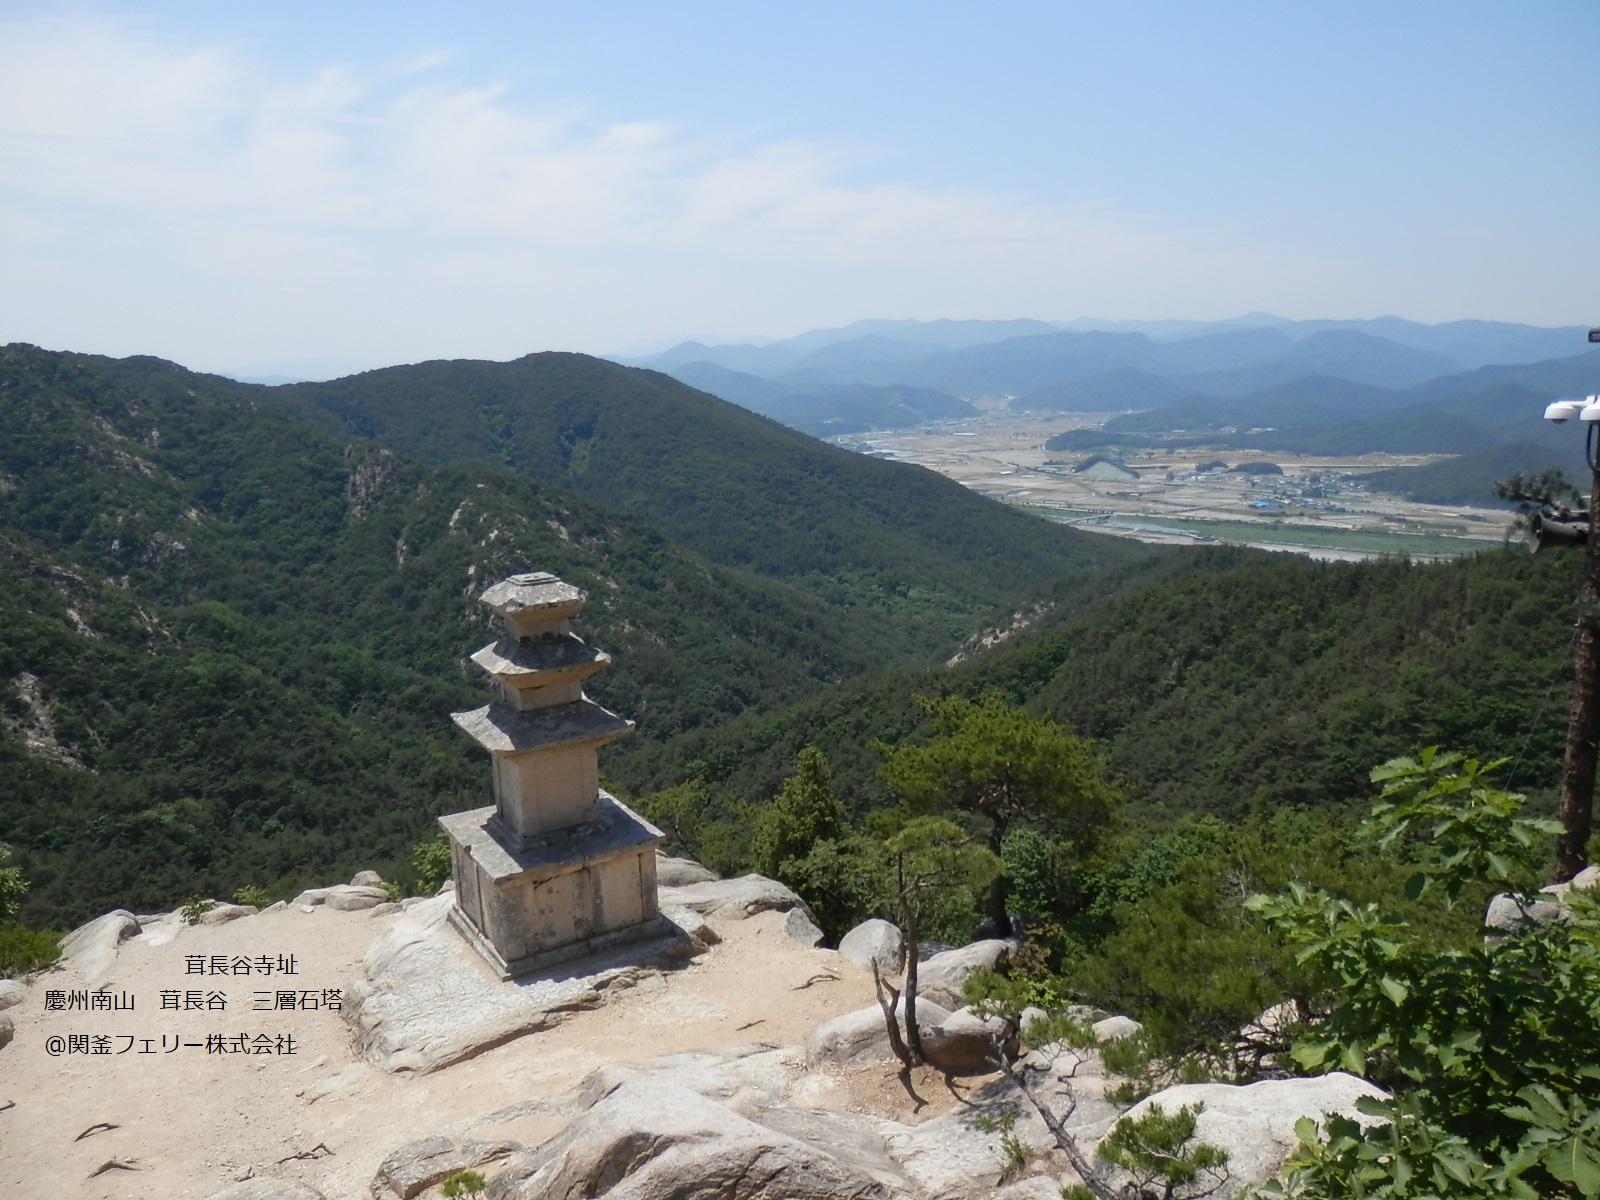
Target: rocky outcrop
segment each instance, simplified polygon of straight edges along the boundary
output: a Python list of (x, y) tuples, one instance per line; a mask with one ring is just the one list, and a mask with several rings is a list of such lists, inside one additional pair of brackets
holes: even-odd
[(294, 1180), (266, 1178), (262, 1177), (236, 1182), (208, 1196), (205, 1200), (325, 1200), (323, 1193), (308, 1185)]
[(779, 882), (757, 874), (750, 874), (730, 880), (713, 880), (673, 887), (658, 886), (659, 904), (663, 907), (671, 906), (689, 909), (705, 916), (723, 919), (744, 919), (765, 911), (787, 911), (798, 908), (810, 914), (803, 900), (789, 888)]
[(1300, 1142), (1293, 1127), (1302, 1116), (1322, 1121), (1329, 1112), (1369, 1123), (1354, 1107), (1361, 1097), (1387, 1099), (1387, 1094), (1367, 1081), (1340, 1071), (1312, 1078), (1269, 1080), (1247, 1085), (1207, 1084), (1178, 1085), (1151, 1096), (1128, 1111), (1127, 1118), (1136, 1120), (1158, 1104), (1167, 1113), (1198, 1103), (1205, 1105), (1196, 1122), (1196, 1139), (1228, 1151), (1229, 1180), (1215, 1195), (1226, 1199), (1247, 1185), (1257, 1185), (1273, 1178)]
[(388, 893), (382, 887), (359, 885), (335, 885), (330, 887), (309, 889), (298, 894), (291, 903), (296, 906), (316, 906), (325, 905), (334, 911), (357, 911), (371, 908), (389, 901)]
[(885, 977), (898, 976), (904, 965), (904, 939), (900, 929), (886, 920), (874, 918), (861, 923), (849, 931), (840, 942), (838, 949), (845, 959), (870, 972), (875, 963), (880, 974)]
[[(893, 1059), (884, 1014), (877, 1004), (832, 1019), (818, 1026), (808, 1038), (806, 1046), (806, 1063), (809, 1069), (827, 1062), (852, 1067)], [(951, 1016), (950, 1011), (919, 995), (916, 1010), (919, 1030), (926, 1036), (936, 1026)], [(895, 1004), (896, 1019), (903, 1019), (903, 998)]]
[(63, 962), (70, 961), (76, 964), (86, 982), (92, 984), (97, 982), (114, 967), (121, 942), (140, 933), (140, 924), (132, 913), (119, 909), (102, 915), (73, 931), (61, 942), (61, 957)]
[(408, 1200), (451, 1175), (497, 1162), (514, 1153), (527, 1150), (522, 1144), (512, 1141), (476, 1141), (436, 1136), (407, 1144), (387, 1157), (380, 1166), (369, 1188), (374, 1200)]
[(254, 906), (222, 903), (216, 903), (201, 915), (198, 923), (205, 926), (213, 926), (227, 923), (245, 917), (257, 914), (260, 910)]
[(675, 888), (700, 883), (717, 881), (719, 877), (713, 872), (699, 863), (689, 859), (666, 856), (658, 853), (655, 861), (658, 888), (669, 887)]
[(820, 1150), (745, 1117), (686, 1088), (654, 1080), (636, 1079), (624, 1082), (537, 1151), (516, 1155), (491, 1183), (488, 1200), (677, 1200), (681, 1197), (713, 1196), (723, 1200), (875, 1200), (888, 1194), (883, 1184)]
[(952, 1010), (962, 1007), (966, 1003), (963, 992), (966, 981), (980, 970), (993, 967), (1009, 957), (1014, 947), (1010, 941), (989, 939), (935, 955), (919, 965), (919, 992), (938, 1004)]
[(485, 979), (468, 956), (472, 953), (460, 936), (445, 924), (454, 897), (446, 893), (408, 911), (374, 941), (363, 960), (367, 979), (351, 988), (342, 1013), (353, 1029), (356, 1045), (368, 1062), (390, 1072), (430, 1072), (563, 1020), (569, 1013), (603, 1003), (602, 989), (621, 972), (615, 969), (592, 976), (534, 982), (523, 986), (501, 984)]

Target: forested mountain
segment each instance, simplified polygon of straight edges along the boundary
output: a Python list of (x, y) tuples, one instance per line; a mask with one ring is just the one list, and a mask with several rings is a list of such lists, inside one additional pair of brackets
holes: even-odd
[(938, 637), (965, 636), (961, 623), (1035, 585), (1080, 568), (1126, 561), (1149, 551), (1056, 527), (984, 499), (930, 470), (863, 457), (817, 441), (660, 375), (578, 355), (549, 353), (505, 363), (436, 362), (376, 371), (336, 381), (262, 390), (261, 399), (344, 437), (371, 438), (403, 454), (435, 462), (469, 462), (504, 466), (649, 522), (667, 536), (716, 562), (789, 579), (834, 603), (892, 609), (906, 618), (938, 624)]
[[(554, 571), (591, 591), (582, 632), (615, 654), (617, 666), (596, 682), (596, 697), (640, 721), (638, 741), (663, 738), (755, 708), (765, 711), (857, 673), (946, 655), (1006, 593), (1006, 579), (977, 580), (960, 559), (964, 539), (994, 538), (1016, 550), (1035, 579), (1140, 553), (1137, 548), (1059, 531), (981, 500), (935, 476), (837, 452), (742, 412), (735, 421), (846, 466), (844, 481), (893, 509), (897, 481), (911, 480), (908, 503), (941, 505), (946, 487), (978, 517), (965, 532), (955, 506), (953, 552), (943, 561), (932, 519), (896, 560), (894, 527), (864, 532), (875, 516), (821, 478), (822, 500), (806, 494), (804, 466), (784, 480), (775, 449), (765, 462), (788, 495), (731, 495), (733, 503), (792, 504), (815, 515), (814, 542), (790, 548), (806, 574), (787, 579), (711, 562), (644, 521), (497, 465), (416, 463), (374, 443), (334, 437), (268, 401), (276, 392), (195, 374), (156, 359), (111, 360), (10, 346), (0, 362), (0, 716), (0, 839), (13, 843), (33, 881), (29, 918), (74, 920), (113, 905), (166, 906), (195, 889), (225, 894), (244, 883), (291, 883), (397, 853), (425, 832), (434, 814), (480, 803), (487, 793), (487, 766), (446, 721), (448, 711), (482, 701), (462, 658), (491, 635), (476, 595), (486, 581), (530, 565)], [(827, 524), (835, 519), (907, 570), (850, 582), (848, 537)], [(713, 422), (722, 404), (652, 375)], [(713, 526), (718, 495), (706, 488), (703, 521)], [(780, 562), (784, 530), (777, 521), (768, 551)], [(844, 564), (837, 584), (822, 574), (824, 561)], [(679, 464), (685, 488), (695, 488), (694, 464)], [(931, 496), (915, 487), (925, 477), (942, 485)]]
[(1549, 786), (1558, 776), (1564, 741), (1572, 609), (1580, 569), (1575, 555), (1496, 550), (1432, 565), (1401, 560), (1331, 564), (1246, 550), (1205, 549), (1184, 558), (1106, 572), (1095, 591), (1082, 583), (1039, 596), (1014, 614), (1024, 633), (949, 669), (858, 678), (773, 716), (750, 716), (638, 751), (618, 768), (631, 787), (644, 792), (697, 775), (729, 798), (758, 799), (771, 795), (806, 743), (826, 747), (841, 791), (860, 808), (888, 803), (869, 742), (916, 735), (927, 726), (911, 695), (978, 694), (992, 688), (1097, 740), (1136, 810), (1159, 815), (1210, 813), (1236, 818), (1263, 806), (1336, 805), (1368, 795), (1367, 769), (1376, 762), (1435, 742), (1489, 757), (1515, 755), (1514, 784), (1525, 789)]

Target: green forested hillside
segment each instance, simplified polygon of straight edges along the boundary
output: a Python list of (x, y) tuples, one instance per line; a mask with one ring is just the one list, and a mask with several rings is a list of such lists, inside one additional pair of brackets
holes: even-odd
[(772, 707), (873, 667), (926, 660), (929, 627), (896, 619), (892, 604), (851, 609), (780, 580), (709, 563), (640, 522), (502, 468), (409, 464), (378, 445), (340, 441), (259, 401), (260, 391), (194, 375), (159, 360), (112, 361), (10, 346), (0, 358), (0, 681), (0, 839), (14, 843), (34, 884), (29, 919), (76, 919), (112, 905), (165, 905), (196, 889), (225, 894), (246, 881), (274, 885), (392, 856), (424, 832), (432, 815), (483, 801), (488, 768), (448, 723), (448, 711), (482, 701), (462, 657), (491, 635), (475, 596), (485, 581), (529, 565), (554, 570), (592, 591), (582, 632), (615, 654), (617, 665), (594, 682), (597, 697), (640, 722), (640, 742)]
[(1515, 785), (1546, 787), (1557, 777), (1564, 742), (1571, 608), (1578, 567), (1570, 555), (1501, 550), (1433, 565), (1400, 561), (1323, 564), (1292, 556), (1233, 550), (1196, 550), (1182, 573), (1149, 569), (1125, 579), (1119, 593), (1088, 605), (1039, 606), (1030, 635), (949, 669), (850, 680), (773, 717), (748, 717), (637, 752), (619, 767), (630, 785), (644, 792), (696, 775), (731, 796), (755, 799), (771, 795), (804, 744), (826, 747), (843, 791), (860, 807), (886, 803), (868, 741), (918, 735), (925, 718), (910, 701), (912, 692), (977, 694), (991, 687), (1096, 739), (1137, 810), (1150, 814), (1212, 813), (1236, 817), (1262, 806), (1337, 804), (1366, 795), (1369, 765), (1422, 745), (1440, 743), (1488, 756), (1516, 753)]
[(833, 603), (893, 607), (904, 620), (936, 623), (928, 633), (930, 651), (956, 631), (949, 614), (969, 614), (1008, 602), (1016, 593), (1082, 567), (1107, 565), (1149, 555), (1145, 548), (1061, 529), (983, 499), (941, 476), (916, 466), (883, 462), (832, 447), (660, 375), (579, 355), (546, 353), (506, 363), (454, 361), (390, 368), (327, 383), (259, 390), (260, 398), (346, 436), (374, 439), (396, 451), (431, 461), (466, 461), (499, 464), (649, 521), (667, 536), (720, 563), (796, 580)]

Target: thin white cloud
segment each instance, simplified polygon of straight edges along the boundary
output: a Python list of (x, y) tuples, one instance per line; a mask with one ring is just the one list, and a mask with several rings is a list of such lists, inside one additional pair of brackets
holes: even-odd
[[(165, 338), (155, 349), (207, 365), (273, 361), (274, 343), (302, 354), (344, 352), (371, 361), (433, 353), (511, 354), (557, 345), (596, 349), (689, 326), (791, 329), (879, 312), (922, 316), (1172, 312), (1150, 296), (1209, 294), (1218, 312), (1254, 306), (1263, 280), (1327, 271), (1209, 234), (1100, 210), (1078, 210), (987, 193), (862, 180), (865, 163), (834, 148), (796, 142), (734, 143), (648, 121), (601, 123), (582, 111), (535, 111), (500, 85), (451, 83), (443, 55), (387, 67), (332, 65), (303, 78), (285, 78), (230, 47), (177, 45), (105, 19), (84, 17), (0, 26), (0, 244), (34, 288), (100, 278), (105, 294), (74, 309), (83, 333), (50, 322), (67, 304), (28, 305), (0, 290), (0, 334), (123, 351), (132, 336)], [(106, 333), (105, 325), (133, 294), (145, 310)]]

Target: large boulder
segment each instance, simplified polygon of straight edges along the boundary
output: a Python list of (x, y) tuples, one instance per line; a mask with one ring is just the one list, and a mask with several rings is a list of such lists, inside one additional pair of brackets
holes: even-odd
[(516, 1155), (489, 1186), (488, 1200), (687, 1200), (690, 1196), (727, 1200), (878, 1200), (888, 1194), (883, 1184), (817, 1148), (748, 1119), (688, 1089), (657, 1081), (637, 1079), (624, 1082), (550, 1141), (534, 1151)]
[(700, 883), (717, 881), (719, 876), (699, 863), (689, 859), (666, 856), (658, 853), (656, 860), (656, 873), (658, 887), (680, 887)]
[(1571, 921), (1572, 910), (1560, 902), (1544, 900), (1523, 901), (1502, 892), (1492, 898), (1486, 910), (1484, 925), (1494, 935), (1517, 934), (1541, 925)]
[(409, 1143), (389, 1155), (379, 1167), (369, 1189), (374, 1200), (408, 1200), (451, 1175), (484, 1166), (526, 1149), (521, 1143), (510, 1141), (472, 1141), (443, 1136), (434, 1136)]
[(384, 881), (378, 872), (371, 870), (364, 870), (356, 873), (349, 882), (351, 886), (364, 887), (382, 887)]
[(4, 1010), (15, 1006), (23, 1002), (26, 997), (27, 991), (26, 986), (19, 981), (8, 979), (0, 979), (0, 1010)]
[(965, 982), (980, 970), (994, 967), (1009, 957), (1015, 945), (1005, 940), (989, 939), (941, 953), (920, 964), (918, 990), (937, 1003), (952, 1010), (965, 1006), (964, 989)]
[(357, 911), (371, 908), (389, 901), (388, 893), (382, 888), (374, 886), (336, 885), (331, 887), (310, 889), (301, 892), (291, 903), (297, 906), (323, 906), (336, 911)]
[(1124, 1015), (1113, 1015), (1092, 1023), (1091, 1027), (1097, 1041), (1102, 1043), (1118, 1041), (1142, 1033), (1143, 1027), (1140, 1022)]
[(984, 1020), (965, 1007), (956, 1011), (923, 1033), (922, 1045), (926, 1060), (931, 1065), (950, 1074), (977, 1074), (998, 1070), (1001, 1064), (1000, 1056), (1014, 1057), (1017, 1049), (1015, 1034), (1003, 1019), (992, 1017)]
[(676, 887), (658, 887), (659, 904), (663, 907), (671, 906), (689, 909), (705, 916), (726, 919), (744, 919), (765, 911), (773, 910), (786, 912), (796, 908), (809, 912), (803, 900), (782, 883), (757, 874), (750, 874), (730, 880), (712, 880)]
[(1147, 1098), (1129, 1110), (1125, 1117), (1136, 1120), (1158, 1105), (1167, 1113), (1198, 1103), (1205, 1105), (1197, 1118), (1195, 1139), (1228, 1151), (1228, 1181), (1215, 1195), (1228, 1198), (1247, 1185), (1258, 1185), (1276, 1176), (1299, 1142), (1293, 1125), (1304, 1116), (1321, 1122), (1330, 1112), (1364, 1122), (1372, 1120), (1359, 1114), (1355, 1106), (1360, 1098), (1388, 1099), (1386, 1093), (1366, 1081), (1341, 1071), (1310, 1078), (1264, 1081), (1248, 1085), (1208, 1084), (1177, 1085)]
[(871, 971), (875, 963), (880, 974), (886, 977), (899, 975), (904, 963), (904, 939), (900, 930), (893, 924), (885, 920), (874, 918), (861, 923), (850, 930), (839, 943), (839, 951), (846, 959), (865, 970)]
[[(806, 1064), (810, 1069), (826, 1062), (852, 1067), (893, 1059), (884, 1015), (880, 1006), (875, 1004), (832, 1019), (818, 1026), (810, 1035), (806, 1044)], [(916, 1010), (919, 1031), (925, 1035), (951, 1015), (949, 1010), (919, 995)], [(903, 1020), (904, 1002), (902, 997), (893, 1008), (898, 1020)]]
[(309, 1185), (294, 1180), (259, 1177), (234, 1183), (208, 1196), (205, 1200), (325, 1200), (324, 1194)]
[(0, 1012), (0, 1049), (4, 1048), (13, 1040), (15, 1028), (13, 1019), (9, 1013)]
[(74, 962), (87, 983), (96, 983), (114, 966), (121, 942), (140, 933), (141, 925), (132, 913), (118, 909), (98, 917), (68, 934), (61, 944), (61, 957), (63, 962)]

